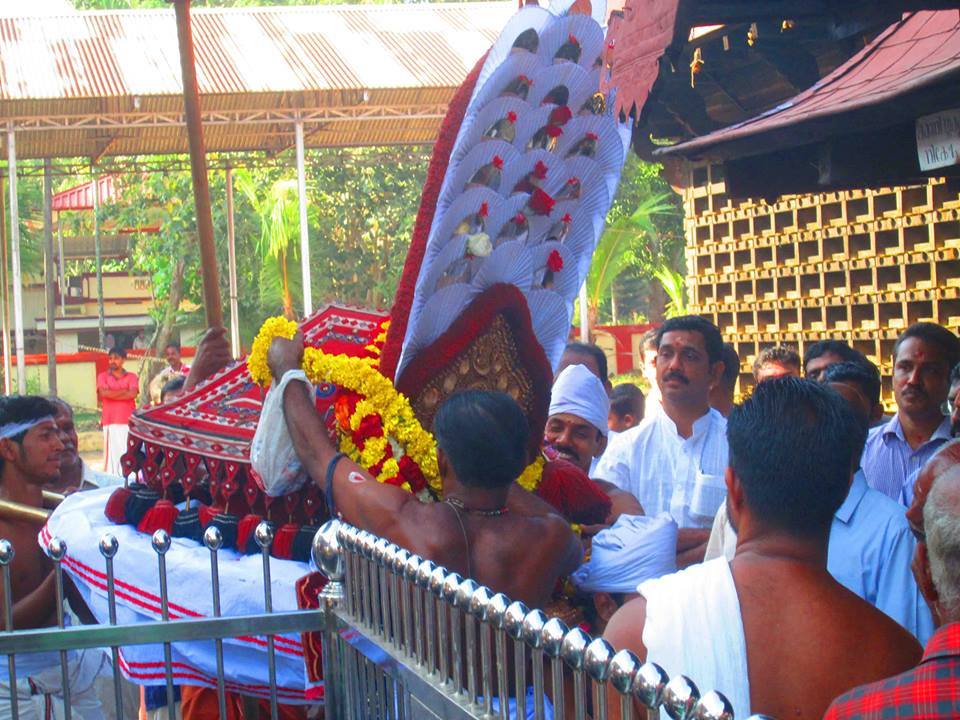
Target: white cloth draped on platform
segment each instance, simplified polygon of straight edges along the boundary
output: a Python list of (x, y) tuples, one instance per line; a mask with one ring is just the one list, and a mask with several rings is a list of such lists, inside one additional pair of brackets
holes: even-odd
[[(59, 506), (41, 532), (41, 543), (54, 535), (66, 541), (67, 551), (63, 564), (99, 622), (108, 622), (105, 562), (98, 549), (99, 539), (106, 533), (114, 534), (120, 546), (114, 560), (118, 624), (125, 624), (161, 620), (161, 613), (157, 555), (151, 545), (151, 536), (137, 532), (133, 526), (115, 525), (104, 516), (104, 506), (114, 487), (69, 495)], [(166, 557), (170, 619), (213, 616), (209, 550), (193, 541), (174, 538)], [(258, 614), (265, 610), (261, 555), (244, 556), (232, 550), (220, 550), (218, 559), (222, 616)], [(265, 636), (228, 638), (223, 641), (228, 690), (261, 697), (269, 696), (269, 681)], [(279, 702), (304, 703), (311, 688), (306, 678), (300, 634), (275, 636)], [(215, 687), (216, 667), (213, 641), (175, 642), (172, 647), (175, 682)], [(136, 645), (122, 648), (120, 665), (125, 675), (140, 685), (165, 685), (162, 645)], [(279, 612), (297, 610), (295, 582), (310, 571), (308, 564), (272, 558), (271, 579), (273, 610)]]

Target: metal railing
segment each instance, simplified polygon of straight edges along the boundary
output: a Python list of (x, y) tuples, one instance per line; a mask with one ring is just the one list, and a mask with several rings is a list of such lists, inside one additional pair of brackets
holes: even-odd
[(221, 618), (218, 554), (223, 542), (216, 527), (207, 527), (203, 541), (209, 551), (213, 617), (170, 620), (165, 561), (171, 538), (161, 529), (152, 537), (160, 583), (161, 621), (118, 626), (113, 561), (119, 547), (115, 538), (108, 534), (98, 544), (104, 560), (109, 624), (65, 628), (63, 613), (65, 544), (53, 537), (44, 549), (54, 564), (59, 627), (27, 630), (12, 630), (11, 563), (15, 552), (9, 542), (0, 539), (0, 565), (4, 587), (6, 633), (0, 633), (0, 653), (7, 656), (12, 717), (18, 718), (16, 653), (59, 652), (65, 717), (71, 718), (67, 652), (85, 648), (111, 648), (116, 717), (124, 717), (118, 657), (120, 647), (162, 643), (169, 717), (175, 717), (171, 647), (173, 643), (215, 641), (216, 687), (221, 718), (226, 716), (226, 684), (231, 669), (224, 656), (223, 639), (246, 636), (266, 636), (271, 717), (278, 717), (274, 635), (321, 631), (327, 719), (402, 720), (417, 718), (479, 719), (535, 716), (563, 718), (607, 718), (608, 693), (617, 700), (623, 718), (633, 718), (635, 702), (652, 710), (662, 709), (674, 720), (734, 720), (732, 705), (716, 690), (701, 695), (693, 681), (681, 675), (671, 678), (654, 662), (641, 662), (629, 651), (617, 652), (606, 642), (504, 596), (360, 529), (331, 520), (314, 536), (313, 561), (330, 580), (320, 594), (319, 609), (273, 613), (270, 585), (270, 550), (274, 534), (265, 522), (255, 530), (263, 559), (264, 613)]

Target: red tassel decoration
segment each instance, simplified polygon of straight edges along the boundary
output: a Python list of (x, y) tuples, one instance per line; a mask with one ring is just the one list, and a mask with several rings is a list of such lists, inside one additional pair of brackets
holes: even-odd
[(199, 519), (201, 526), (205, 529), (216, 515), (222, 512), (222, 509), (211, 506), (204, 506), (199, 509)]
[(179, 513), (178, 509), (170, 500), (162, 499), (156, 502), (153, 507), (148, 510), (143, 517), (137, 527), (138, 531), (151, 535), (159, 529), (165, 530), (168, 534), (172, 532), (173, 525)]
[(109, 520), (115, 524), (126, 524), (126, 514), (125, 510), (127, 501), (132, 494), (130, 489), (126, 487), (119, 487), (112, 493), (107, 502), (104, 509), (104, 514)]
[(300, 527), (293, 523), (286, 523), (277, 530), (275, 535), (272, 547), (272, 555), (279, 559), (291, 559), (293, 551), (293, 545)]
[(237, 550), (242, 553), (245, 552), (248, 546), (248, 542), (253, 535), (256, 528), (264, 518), (258, 515), (250, 513), (244, 516), (238, 523), (237, 538)]
[(528, 202), (529, 207), (538, 215), (549, 215), (555, 203), (554, 199), (540, 188), (535, 188)]

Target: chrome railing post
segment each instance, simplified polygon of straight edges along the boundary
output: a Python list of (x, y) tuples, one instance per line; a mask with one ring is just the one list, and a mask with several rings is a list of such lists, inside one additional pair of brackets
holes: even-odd
[(324, 612), (324, 624), (322, 638), (322, 657), (324, 672), (325, 705), (332, 710), (334, 718), (343, 716), (345, 706), (344, 675), (337, 649), (338, 627), (335, 612), (343, 603), (345, 593), (343, 583), (346, 567), (344, 553), (339, 538), (340, 520), (328, 520), (314, 536), (312, 547), (312, 555), (315, 564), (329, 580), (319, 594), (320, 605)]

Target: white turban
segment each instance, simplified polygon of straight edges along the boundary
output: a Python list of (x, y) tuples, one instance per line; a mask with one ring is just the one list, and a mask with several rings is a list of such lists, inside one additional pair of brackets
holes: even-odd
[(572, 414), (588, 422), (606, 436), (608, 431), (609, 397), (601, 380), (582, 364), (568, 365), (559, 375), (552, 386), (549, 416), (564, 413)]
[(676, 571), (676, 549), (678, 526), (666, 512), (653, 517), (621, 515), (613, 526), (599, 532), (592, 540), (589, 561), (580, 566), (571, 576), (573, 583), (583, 592), (635, 593), (640, 583)]

